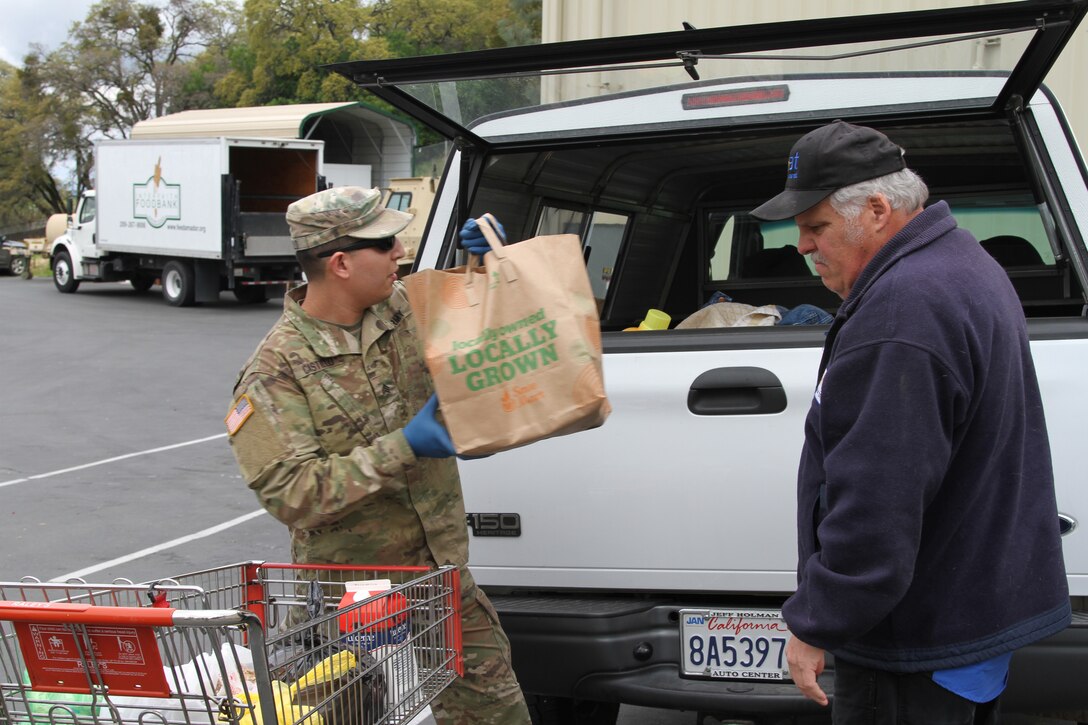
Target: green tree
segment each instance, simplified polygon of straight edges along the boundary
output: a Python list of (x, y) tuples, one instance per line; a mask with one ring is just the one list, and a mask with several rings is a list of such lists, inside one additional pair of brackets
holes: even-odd
[[(204, 0), (168, 0), (160, 6), (135, 0), (102, 0), (91, 7), (86, 20), (75, 25), (68, 41), (42, 60), (39, 75), (44, 88), (69, 102), (82, 104), (85, 108), (84, 124), (96, 134), (109, 137), (125, 137), (136, 122), (175, 110), (183, 110), (184, 100), (199, 95), (193, 83), (202, 79), (201, 67), (193, 64), (198, 55), (205, 60), (205, 69), (215, 68), (214, 54), (224, 54), (232, 38), (237, 10), (235, 5)], [(225, 60), (218, 63), (226, 73)], [(213, 78), (205, 81), (210, 87)]]
[(320, 69), (321, 65), (343, 61), (363, 56), (369, 51), (359, 30), (365, 27), (366, 9), (356, 0), (246, 0), (244, 8), (244, 31), (240, 39), (243, 46), (232, 53), (233, 71), (221, 80), (216, 88), (218, 97), (228, 105), (243, 106), (349, 100), (354, 91), (346, 80), (326, 73)]
[(406, 57), (475, 50), (506, 45), (499, 26), (509, 22), (512, 16), (510, 0), (376, 0), (370, 8), (369, 33), (372, 37), (382, 38), (388, 46), (388, 57)]
[(498, 32), (507, 47), (540, 44), (542, 35), (542, 0), (509, 0), (509, 13), (497, 21)]
[(32, 61), (22, 71), (0, 61), (0, 167), (5, 170), (0, 176), (0, 219), (7, 223), (30, 221), (55, 212), (63, 211), (68, 197), (65, 185), (57, 180), (55, 172), (62, 166), (69, 165), (78, 186), (85, 187), (89, 176), (90, 149), (82, 142), (78, 114), (51, 95), (42, 93), (35, 76), (37, 67)]
[(85, 20), (72, 26), (67, 41), (52, 53), (35, 46), (25, 58), (22, 69), (5, 66), (0, 71), (0, 162), (5, 171), (0, 180), (0, 221), (11, 221), (20, 215), (59, 212), (65, 207), (69, 189), (77, 194), (90, 185), (93, 160), (93, 138), (127, 136), (135, 122), (169, 112), (214, 104), (213, 86), (231, 68), (228, 54), (240, 14), (235, 4), (213, 0), (102, 0), (91, 7)]
[(366, 96), (344, 77), (321, 68), (325, 65), (355, 60), (378, 59), (463, 51), (540, 41), (540, 0), (293, 0), (246, 0), (240, 41), (231, 52), (232, 71), (216, 85), (217, 97), (226, 105), (244, 106), (293, 103), (363, 100)]

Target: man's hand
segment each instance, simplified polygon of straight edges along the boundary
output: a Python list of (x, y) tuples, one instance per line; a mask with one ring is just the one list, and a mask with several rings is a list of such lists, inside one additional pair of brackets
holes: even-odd
[(786, 650), (786, 657), (791, 676), (799, 690), (808, 698), (823, 706), (828, 706), (828, 698), (817, 682), (817, 677), (823, 672), (825, 665), (824, 651), (803, 642), (795, 636), (790, 640)]
[(438, 397), (433, 393), (425, 405), (403, 429), (404, 436), (417, 458), (445, 458), (455, 454), (455, 450), (447, 430), (437, 419)]
[[(471, 254), (482, 256), (492, 249), (479, 227), (475, 219), (468, 219), (464, 224), (459, 232), (460, 246)], [(495, 218), (493, 226), (500, 240), (505, 242), (506, 238), (503, 226)]]

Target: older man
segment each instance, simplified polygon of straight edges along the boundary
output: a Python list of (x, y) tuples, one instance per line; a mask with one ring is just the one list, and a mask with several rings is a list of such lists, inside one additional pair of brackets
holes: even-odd
[(436, 402), (403, 286), (397, 279), (398, 262), (406, 252), (396, 237), (412, 216), (382, 206), (379, 189), (344, 187), (322, 191), (289, 205), (287, 215), (295, 250), (309, 284), (287, 293), (283, 314), (242, 370), (234, 388), (235, 400), (227, 420), (231, 445), (246, 481), (266, 509), (289, 528), (296, 563), (457, 566), (461, 569), (465, 674), (440, 695), (433, 709), (438, 723), (529, 724), (528, 710), (511, 665), (509, 642), (487, 597), (475, 584), (467, 566), (468, 546), (463, 498), (452, 444), (444, 426), (435, 418)]
[(959, 228), (944, 201), (923, 209), (929, 190), (905, 164), (904, 151), (878, 131), (837, 121), (804, 135), (789, 152), (785, 191), (751, 213), (764, 220), (795, 219), (799, 232), (798, 251), (811, 257), (825, 285), (844, 300), (827, 337), (806, 427), (798, 479), (799, 566), (797, 590), (782, 610), (794, 637), (786, 651), (792, 677), (804, 694), (822, 705), (829, 702), (816, 680), (824, 667), (825, 650), (835, 655), (834, 723), (963, 723), (995, 721), (1013, 650), (1064, 629), (1071, 617), (1059, 532), (1048, 438), (1021, 305), (1005, 273), (968, 231)]

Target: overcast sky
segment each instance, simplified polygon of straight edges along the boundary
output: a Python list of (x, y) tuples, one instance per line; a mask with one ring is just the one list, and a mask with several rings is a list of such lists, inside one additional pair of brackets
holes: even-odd
[(50, 50), (54, 49), (67, 39), (68, 32), (73, 22), (84, 20), (90, 7), (96, 0), (0, 0), (0, 60), (20, 66), (32, 43), (40, 43)]

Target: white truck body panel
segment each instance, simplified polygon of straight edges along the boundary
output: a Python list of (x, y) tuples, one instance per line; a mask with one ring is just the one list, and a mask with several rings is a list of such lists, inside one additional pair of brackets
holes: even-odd
[(149, 253), (184, 257), (222, 259), (221, 174), (226, 173), (228, 147), (224, 139), (197, 139), (192, 140), (99, 142), (97, 146), (98, 242), (100, 253), (116, 252)]
[[(241, 139), (220, 137), (204, 139), (132, 140), (100, 141), (96, 147), (98, 214), (98, 255), (115, 252), (156, 254), (189, 258), (222, 259), (222, 175), (230, 171), (230, 148), (245, 146), (272, 146), (278, 148), (321, 149), (321, 141)], [(259, 238), (253, 239), (256, 255), (293, 254), (289, 244), (281, 241), (277, 249), (264, 249)]]

